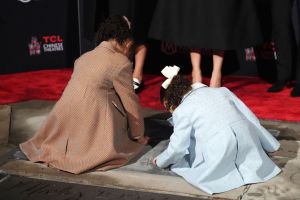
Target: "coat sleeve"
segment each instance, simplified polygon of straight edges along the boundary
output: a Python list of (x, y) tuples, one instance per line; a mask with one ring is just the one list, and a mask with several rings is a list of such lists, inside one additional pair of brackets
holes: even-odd
[(141, 109), (138, 96), (135, 93), (133, 89), (132, 80), (132, 70), (130, 62), (123, 67), (121, 69), (117, 74), (117, 75), (113, 82), (113, 85), (116, 91), (120, 98), (125, 110), (127, 114), (130, 131), (131, 137), (134, 138), (144, 136), (144, 120), (141, 113)]
[(239, 99), (236, 95), (226, 88), (225, 88), (227, 93), (230, 95), (234, 103), (239, 110), (245, 115), (247, 119), (253, 123), (260, 131), (261, 134), (258, 135), (259, 138), (263, 148), (268, 152), (273, 152), (278, 150), (280, 146), (280, 143), (271, 135), (269, 131), (268, 131), (262, 126), (261, 126), (260, 122), (253, 112)]
[(173, 114), (174, 127), (174, 131), (170, 138), (170, 141), (168, 146), (166, 150), (161, 153), (157, 158), (156, 162), (157, 166), (161, 168), (165, 168), (172, 164), (174, 164), (178, 161), (184, 157), (190, 145), (190, 141), (192, 126), (189, 119), (188, 115), (184, 115), (184, 114), (180, 115), (180, 116), (175, 113), (176, 111)]

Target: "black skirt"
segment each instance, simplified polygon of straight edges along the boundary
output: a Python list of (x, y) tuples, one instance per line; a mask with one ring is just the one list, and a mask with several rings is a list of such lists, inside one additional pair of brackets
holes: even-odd
[(148, 36), (148, 32), (150, 27), (151, 22), (156, 3), (156, 0), (109, 0), (109, 11), (110, 15), (115, 14), (124, 15), (128, 17), (132, 24), (133, 35), (136, 43), (144, 43)]
[(202, 48), (227, 50), (251, 47), (262, 43), (262, 37), (254, 0), (159, 0), (156, 7), (149, 32), (149, 37), (156, 39), (174, 43), (176, 44), (193, 48)]

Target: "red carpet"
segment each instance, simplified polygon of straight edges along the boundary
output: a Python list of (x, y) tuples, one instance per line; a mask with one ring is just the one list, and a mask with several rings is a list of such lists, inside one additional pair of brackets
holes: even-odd
[[(269, 86), (271, 85), (256, 77), (234, 77), (224, 77), (224, 86), (228, 88), (244, 101), (244, 102), (260, 119), (280, 120), (300, 122), (300, 98), (291, 98), (290, 93), (291, 89), (286, 89), (282, 92), (273, 94), (265, 92)], [(4, 75), (0, 75), (1, 84), (0, 87), (0, 104), (6, 104), (36, 99), (51, 100), (57, 100), (60, 96), (72, 73), (71, 69), (63, 69), (61, 70), (47, 70), (21, 73)], [(159, 95), (160, 85), (164, 79), (162, 76), (154, 75), (145, 75), (144, 78), (145, 89), (139, 94), (141, 103), (143, 106), (157, 109), (162, 109), (159, 100)], [(209, 82), (206, 78), (204, 82)]]

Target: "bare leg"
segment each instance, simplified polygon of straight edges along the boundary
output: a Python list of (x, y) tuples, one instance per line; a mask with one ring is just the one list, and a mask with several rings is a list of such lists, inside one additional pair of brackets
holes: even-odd
[(141, 82), (143, 78), (143, 69), (146, 56), (147, 52), (147, 48), (146, 45), (143, 44), (138, 46), (137, 47), (135, 51), (135, 64), (133, 74), (133, 78), (135, 78), (139, 80)]
[(213, 68), (212, 75), (210, 81), (210, 87), (215, 87), (213, 88), (221, 87), (221, 83), (222, 73), (221, 73), (223, 61), (224, 59), (224, 52), (216, 54), (213, 54)]
[(190, 55), (192, 66), (192, 82), (194, 83), (198, 82), (202, 82), (202, 78), (201, 65), (200, 67), (201, 63), (201, 55), (199, 51), (192, 51), (191, 50)]

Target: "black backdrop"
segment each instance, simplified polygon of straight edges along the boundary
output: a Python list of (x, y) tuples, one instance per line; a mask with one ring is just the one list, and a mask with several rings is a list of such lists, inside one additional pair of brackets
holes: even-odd
[(77, 8), (76, 1), (72, 0), (1, 0), (0, 15), (0, 42), (1, 46), (0, 51), (0, 73), (7, 73), (46, 69), (53, 68), (72, 67), (74, 59), (79, 55), (78, 40)]
[[(0, 10), (0, 73), (8, 73), (37, 70), (69, 67), (73, 67), (74, 60), (81, 54), (93, 48), (93, 41), (94, 33), (97, 28), (99, 23), (105, 19), (108, 15), (108, 0), (2, 0)], [(224, 74), (253, 75), (259, 75), (271, 81), (270, 77), (275, 77), (275, 71), (272, 45), (267, 43), (261, 47), (255, 48), (256, 54), (256, 63), (252, 58), (248, 59), (244, 49), (227, 52), (225, 57), (224, 70)], [(145, 68), (145, 73), (158, 73), (166, 65), (171, 65), (175, 64), (183, 67), (183, 71), (189, 73), (191, 69), (191, 66), (187, 49), (175, 46), (171, 44), (149, 39), (148, 43), (149, 47), (149, 51), (146, 59)], [(264, 30), (266, 41), (270, 41), (270, 19), (266, 4), (267, 0), (258, 0), (262, 23)], [(209, 74), (211, 70), (211, 61), (208, 55), (203, 63), (205, 76)]]

